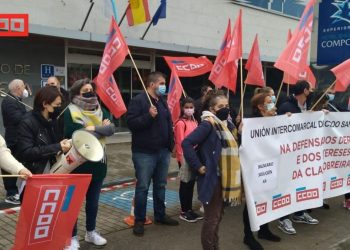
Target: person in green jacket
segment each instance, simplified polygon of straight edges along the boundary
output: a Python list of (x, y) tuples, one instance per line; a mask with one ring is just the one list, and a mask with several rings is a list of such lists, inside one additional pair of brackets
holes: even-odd
[[(94, 134), (100, 141), (105, 150), (105, 137), (114, 134), (114, 127), (108, 118), (109, 117), (107, 111), (102, 110), (95, 92), (95, 84), (88, 78), (76, 81), (71, 87), (70, 92), (71, 102), (64, 114), (64, 134), (66, 138), (71, 138), (74, 131), (84, 129)], [(72, 173), (87, 174), (92, 174), (92, 180), (89, 186), (86, 196), (86, 204), (85, 208), (86, 216), (86, 228), (85, 241), (98, 246), (105, 245), (108, 241), (95, 231), (98, 208), (98, 203), (101, 187), (107, 171), (107, 166), (106, 155), (104, 158), (99, 162), (92, 162), (88, 161), (77, 167)], [(74, 250), (79, 248), (79, 241), (77, 235), (77, 224), (75, 224), (72, 235), (71, 244), (64, 249)]]

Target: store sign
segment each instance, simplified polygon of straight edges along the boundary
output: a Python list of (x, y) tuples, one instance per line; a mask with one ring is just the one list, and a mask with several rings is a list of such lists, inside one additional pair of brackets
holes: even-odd
[(27, 37), (29, 34), (29, 29), (28, 14), (0, 14), (0, 37)]
[(55, 66), (50, 64), (41, 64), (41, 78), (44, 79), (51, 77), (49, 76), (54, 76), (55, 70)]
[(338, 64), (344, 61), (350, 57), (350, 0), (329, 0), (327, 1), (322, 1), (319, 5), (318, 43), (317, 56), (317, 64), (322, 65), (331, 65)]
[(65, 76), (65, 67), (63, 67), (55, 66), (54, 69), (54, 75), (57, 76)]
[(7, 74), (22, 75), (26, 75), (30, 73), (31, 65), (19, 64), (0, 64), (0, 74)]

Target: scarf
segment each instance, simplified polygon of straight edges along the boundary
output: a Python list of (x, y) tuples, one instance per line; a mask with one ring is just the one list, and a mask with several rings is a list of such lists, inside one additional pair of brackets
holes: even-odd
[(87, 98), (80, 96), (75, 96), (72, 101), (72, 103), (73, 103), (79, 107), (83, 110), (94, 110), (98, 108), (99, 106), (98, 100), (97, 97), (91, 97)]
[[(70, 104), (68, 107), (72, 118), (72, 122), (82, 124), (84, 127), (89, 126), (101, 126), (102, 124), (103, 118), (103, 114), (102, 110), (98, 104), (97, 109), (93, 110), (83, 110), (82, 108), (75, 104)], [(105, 144), (105, 140), (106, 139), (103, 138), (99, 139), (103, 147)]]
[(216, 130), (216, 132), (220, 140), (222, 145), (222, 149), (220, 158), (219, 163), (219, 168), (221, 179), (223, 201), (230, 203), (233, 206), (240, 205), (241, 201), (241, 178), (240, 163), (238, 155), (238, 146), (236, 141), (231, 131), (227, 127), (226, 123), (217, 118), (214, 114), (208, 111), (203, 111), (201, 119), (209, 121)]

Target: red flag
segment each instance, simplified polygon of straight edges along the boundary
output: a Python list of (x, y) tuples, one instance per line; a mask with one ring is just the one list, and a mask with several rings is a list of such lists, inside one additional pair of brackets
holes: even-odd
[(307, 64), (306, 68), (307, 69), (300, 73), (297, 79), (285, 73), (284, 74), (283, 82), (284, 82), (291, 85), (295, 85), (298, 80), (307, 80), (312, 88), (316, 88), (316, 79), (312, 71), (308, 65)]
[(102, 101), (113, 115), (117, 118), (118, 118), (124, 114), (127, 110), (116, 82), (113, 75), (111, 75), (108, 79), (108, 81), (102, 82), (100, 82), (97, 77), (94, 80), (96, 84), (96, 91), (98, 95)]
[[(293, 85), (296, 84), (297, 80), (297, 79), (289, 75), (285, 72), (284, 71), (283, 78), (283, 82), (289, 84)], [(287, 46), (292, 37), (292, 33), (290, 29), (288, 30), (287, 41)]]
[(225, 35), (218, 54), (208, 80), (212, 81), (218, 88), (224, 87), (223, 86), (228, 88), (234, 92), (236, 91), (237, 68), (238, 64), (238, 60), (231, 62), (227, 62), (231, 41), (232, 36), (231, 31), (231, 24), (230, 20), (229, 20)]
[(103, 83), (108, 81), (108, 79), (113, 73), (123, 62), (125, 58), (128, 53), (128, 47), (126, 42), (116, 22), (114, 17), (112, 17), (109, 33), (101, 63), (99, 70), (98, 76), (98, 81)]
[(65, 245), (70, 243), (72, 235), (72, 230), (80, 211), (81, 206), (84, 200), (91, 178), (91, 174), (57, 175), (35, 175), (27, 180), (25, 193), (18, 220), (14, 247), (13, 250), (42, 250), (63, 249)]
[(276, 62), (274, 66), (295, 78), (298, 78), (299, 74), (305, 70), (307, 65), (308, 53), (311, 40), (312, 25), (313, 23), (314, 5), (316, 0), (310, 0), (305, 8), (302, 16), (297, 28), (287, 46), (282, 53)]
[[(316, 88), (316, 79), (314, 75), (309, 66), (308, 64), (305, 69), (301, 72), (298, 74), (298, 78), (295, 78), (288, 74), (289, 73), (284, 72), (283, 81), (284, 83), (292, 85), (295, 85), (298, 80), (305, 80), (309, 82), (311, 87), (314, 88)], [(287, 41), (287, 45), (289, 41), (290, 41), (292, 37), (292, 33), (290, 29), (288, 31)]]
[(343, 92), (347, 90), (347, 89), (350, 84), (350, 59), (347, 60), (335, 67), (330, 70), (335, 74), (336, 78), (335, 91), (339, 92)]
[(256, 85), (262, 87), (266, 86), (265, 85), (264, 77), (262, 67), (258, 42), (258, 35), (256, 35), (251, 51), (249, 57), (245, 66), (245, 68), (248, 72), (247, 79), (246, 77), (245, 83), (247, 84)]
[(175, 69), (173, 67), (170, 80), (168, 96), (167, 103), (172, 116), (172, 120), (174, 124), (179, 118), (181, 112), (180, 103), (180, 99), (182, 95), (183, 90), (182, 85), (178, 76)]
[(233, 62), (237, 60), (242, 57), (242, 10), (240, 9), (238, 18), (236, 20), (235, 25), (233, 29), (231, 40), (231, 45), (230, 43), (229, 49), (228, 62)]
[(191, 77), (201, 75), (211, 71), (211, 70), (213, 66), (212, 62), (205, 56), (197, 57), (199, 58), (191, 57), (174, 57), (164, 56), (164, 58), (168, 65), (171, 69), (174, 67), (179, 77)]

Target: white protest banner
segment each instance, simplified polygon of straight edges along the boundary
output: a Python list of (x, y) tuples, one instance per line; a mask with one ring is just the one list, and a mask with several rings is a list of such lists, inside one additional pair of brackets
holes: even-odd
[(294, 212), (322, 206), (324, 199), (341, 195), (350, 191), (350, 118), (348, 112), (338, 113), (308, 112), (303, 114), (283, 115), (274, 117), (254, 118), (244, 119), (244, 123), (240, 153), (245, 194), (252, 231), (257, 231), (261, 225)]

